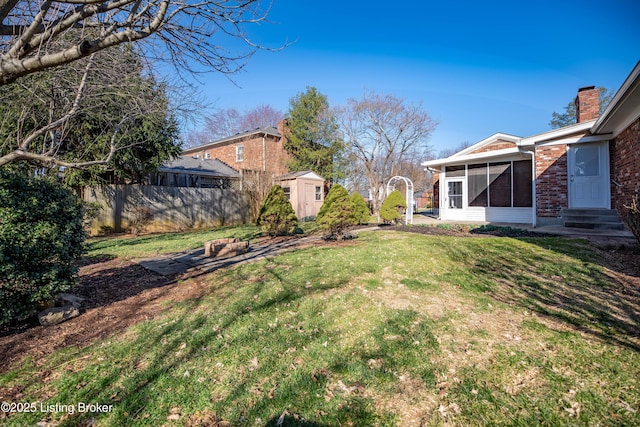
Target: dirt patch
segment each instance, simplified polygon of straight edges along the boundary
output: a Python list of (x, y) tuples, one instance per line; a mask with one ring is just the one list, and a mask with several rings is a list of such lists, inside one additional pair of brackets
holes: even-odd
[(32, 356), (36, 362), (59, 348), (68, 347), (84, 347), (99, 339), (103, 339), (123, 331), (141, 321), (155, 317), (169, 307), (165, 302), (170, 301), (176, 302), (199, 297), (207, 292), (208, 287), (203, 281), (195, 279), (184, 283), (177, 283), (175, 278), (161, 276), (131, 262), (118, 259), (112, 259), (99, 262), (93, 262), (80, 268), (80, 282), (72, 292), (85, 298), (86, 311), (80, 316), (58, 325), (50, 327), (37, 326), (31, 321), (3, 332), (5, 336), (0, 337), (0, 354), (3, 361), (2, 371), (8, 370), (12, 364), (26, 356)]

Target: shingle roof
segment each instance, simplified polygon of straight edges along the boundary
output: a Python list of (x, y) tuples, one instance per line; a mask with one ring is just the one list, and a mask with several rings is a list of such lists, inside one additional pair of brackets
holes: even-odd
[(212, 159), (196, 158), (189, 156), (182, 156), (164, 163), (159, 168), (160, 173), (161, 172), (185, 173), (211, 176), (222, 177), (239, 178), (239, 172), (218, 159)]
[(261, 128), (256, 128), (252, 130), (247, 130), (228, 137), (217, 140), (214, 140), (202, 145), (187, 148), (183, 151), (191, 151), (210, 146), (219, 144), (237, 139), (243, 138), (243, 137), (255, 134), (264, 134), (276, 137), (282, 137), (281, 133), (277, 129), (272, 126), (268, 126)]
[(291, 172), (281, 176), (277, 179), (282, 180), (288, 180), (295, 179), (300, 177), (304, 177), (324, 180), (324, 178), (323, 178), (312, 171), (308, 170), (303, 171)]

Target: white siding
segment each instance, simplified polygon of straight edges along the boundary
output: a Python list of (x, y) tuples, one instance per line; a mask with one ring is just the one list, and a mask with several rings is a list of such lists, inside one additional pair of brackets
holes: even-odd
[(452, 215), (450, 210), (445, 209), (441, 210), (441, 220), (480, 222), (499, 222), (510, 223), (533, 224), (532, 208), (499, 208), (495, 207), (491, 208), (475, 207), (465, 207), (465, 209), (456, 211)]
[(519, 208), (486, 208), (486, 222), (524, 223), (529, 224), (533, 224), (533, 212), (532, 208)]

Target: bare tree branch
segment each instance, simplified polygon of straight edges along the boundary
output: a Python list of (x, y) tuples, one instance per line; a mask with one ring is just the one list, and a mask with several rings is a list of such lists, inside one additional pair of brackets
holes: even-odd
[(379, 211), (384, 195), (385, 184), (393, 175), (405, 175), (403, 167), (409, 161), (414, 161), (419, 163), (419, 159), (408, 158), (414, 153), (427, 150), (427, 139), (435, 128), (436, 123), (420, 105), (407, 105), (404, 100), (388, 95), (382, 96), (367, 91), (360, 100), (350, 99), (347, 107), (342, 114), (342, 129), (349, 156), (357, 161), (354, 170), (361, 171), (366, 175), (375, 213)]
[[(173, 62), (177, 66), (195, 71), (194, 62), (224, 73), (231, 73), (240, 69), (255, 50), (264, 48), (252, 40), (246, 35), (245, 26), (265, 21), (271, 6), (271, 1), (249, 0), (242, 2), (227, 0), (194, 1), (190, 0), (47, 0), (39, 5), (28, 0), (0, 0), (0, 85), (8, 84), (25, 75), (72, 62), (92, 54), (121, 44), (140, 41), (153, 36), (154, 40), (145, 46), (149, 53)], [(235, 53), (230, 53), (221, 46), (231, 39), (241, 40), (248, 49)], [(263, 9), (260, 3), (267, 3)]]

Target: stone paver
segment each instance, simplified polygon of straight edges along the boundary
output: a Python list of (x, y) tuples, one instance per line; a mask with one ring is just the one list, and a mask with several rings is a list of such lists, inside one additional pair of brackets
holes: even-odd
[[(153, 258), (134, 260), (139, 264), (148, 269), (163, 275), (171, 275), (197, 271), (205, 273), (229, 266), (265, 259), (295, 248), (312, 242), (321, 240), (321, 236), (314, 235), (286, 240), (274, 243), (267, 242), (255, 245), (250, 245), (248, 252), (240, 255), (223, 258), (217, 258), (205, 257), (203, 248), (190, 251), (161, 255)], [(378, 229), (378, 227), (371, 227), (366, 230), (373, 230)]]

